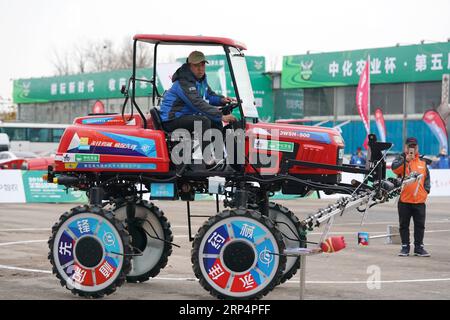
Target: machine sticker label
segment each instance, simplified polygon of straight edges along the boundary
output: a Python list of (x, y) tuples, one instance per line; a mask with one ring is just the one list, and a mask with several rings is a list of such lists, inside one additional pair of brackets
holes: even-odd
[(311, 132), (295, 130), (279, 130), (279, 135), (283, 137), (291, 137), (308, 139), (314, 141), (330, 144), (331, 140), (328, 133), (324, 132)]
[(253, 276), (250, 272), (247, 273), (243, 275), (237, 276), (236, 276), (233, 281), (231, 288), (231, 292), (244, 292), (252, 290), (258, 287), (258, 283), (255, 280)]
[(228, 282), (230, 275), (222, 265), (219, 259), (208, 258), (204, 258), (204, 267), (208, 274), (208, 277), (216, 284), (222, 288), (225, 288)]
[(77, 163), (65, 163), (64, 165), (65, 169), (76, 169), (77, 167)]
[(78, 149), (81, 150), (90, 150), (89, 139), (88, 137), (81, 137), (79, 141), (79, 144)]
[(150, 185), (150, 189), (151, 197), (154, 198), (173, 198), (175, 195), (175, 187), (174, 183), (151, 183)]
[(254, 147), (255, 149), (268, 150), (286, 152), (293, 152), (294, 150), (294, 143), (290, 142), (286, 142), (273, 140), (258, 139), (254, 139)]
[[(106, 137), (100, 140), (93, 140), (89, 145), (89, 138), (85, 137), (79, 138), (77, 134), (74, 135), (68, 149), (68, 153), (80, 153), (85, 154), (91, 151), (98, 155), (102, 154), (115, 155), (121, 155), (142, 157), (157, 158), (156, 144), (154, 139), (142, 138), (140, 137), (124, 135), (107, 132), (99, 132)], [(76, 161), (71, 161), (68, 157), (67, 162), (78, 162)], [(86, 159), (82, 162), (88, 162)], [(97, 161), (88, 161), (91, 162), (99, 162)]]
[(95, 273), (97, 285), (101, 284), (105, 282), (113, 277), (117, 269), (117, 263), (112, 258), (108, 257), (106, 257), (102, 264), (98, 267), (95, 269)]
[(117, 253), (122, 254), (120, 246), (118, 240), (117, 241), (118, 236), (114, 230), (106, 223), (102, 223), (98, 231), (97, 235), (101, 241), (104, 247), (104, 250), (108, 253)]
[(73, 253), (74, 245), (74, 241), (66, 231), (64, 231), (61, 236), (58, 243), (58, 255), (59, 263), (62, 267), (68, 263), (72, 262), (74, 259)]
[(257, 264), (258, 268), (266, 275), (269, 276), (272, 272), (274, 268), (275, 263), (274, 260), (275, 256), (272, 254), (274, 251), (274, 247), (272, 243), (269, 239), (267, 239), (257, 246), (257, 258), (258, 256)]
[(100, 160), (100, 155), (96, 154), (84, 154), (68, 153), (64, 153), (62, 157), (62, 161), (65, 163), (69, 163), (86, 162), (99, 162)]
[(107, 132), (99, 132), (102, 134), (111, 139), (115, 140), (116, 142), (114, 145), (115, 148), (119, 148), (128, 149), (136, 152), (147, 157), (154, 158), (158, 157), (157, 156), (155, 140), (151, 139), (138, 137), (111, 133)]
[(115, 119), (112, 117), (107, 117), (103, 118), (96, 118), (84, 119), (82, 120), (82, 124), (91, 125), (100, 124), (104, 124)]
[(74, 265), (67, 268), (66, 273), (70, 273), (70, 277), (72, 281), (81, 285), (88, 286), (94, 286), (93, 281), (92, 272), (79, 266), (78, 264), (74, 264)]
[(97, 219), (91, 218), (82, 218), (76, 220), (69, 224), (69, 228), (77, 238), (78, 238), (85, 235), (93, 235), (96, 230), (98, 223)]
[(75, 161), (73, 162), (99, 162), (100, 158), (101, 157), (97, 154), (76, 154), (75, 157)]
[(149, 164), (143, 163), (78, 163), (76, 167), (78, 169), (114, 169), (137, 170), (154, 170), (157, 168), (156, 164), (150, 163)]
[(225, 225), (223, 225), (214, 230), (214, 231), (208, 238), (208, 239), (204, 247), (204, 249), (203, 253), (208, 254), (219, 254), (221, 250), (224, 245), (229, 239), (229, 235)]
[(232, 221), (232, 226), (234, 233), (235, 238), (241, 238), (246, 239), (252, 242), (254, 242), (259, 238), (265, 235), (265, 232), (259, 227), (249, 222), (239, 221)]

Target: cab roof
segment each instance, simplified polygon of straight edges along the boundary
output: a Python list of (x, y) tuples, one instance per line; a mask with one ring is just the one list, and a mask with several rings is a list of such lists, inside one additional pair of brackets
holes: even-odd
[(240, 42), (227, 38), (220, 37), (200, 36), (173, 35), (169, 35), (145, 34), (139, 34), (134, 36), (134, 40), (157, 44), (164, 44), (168, 45), (172, 44), (203, 45), (224, 45), (234, 47), (243, 50), (247, 49), (246, 45)]

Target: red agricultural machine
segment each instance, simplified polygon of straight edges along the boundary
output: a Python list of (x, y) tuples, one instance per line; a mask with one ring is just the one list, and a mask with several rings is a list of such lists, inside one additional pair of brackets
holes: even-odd
[[(126, 87), (121, 88), (125, 98), (121, 114), (97, 114), (76, 119), (64, 132), (58, 149), (54, 167), (49, 167), (47, 181), (88, 192), (89, 204), (77, 207), (63, 214), (53, 227), (49, 243), (49, 259), (61, 284), (76, 294), (87, 297), (101, 297), (112, 293), (126, 281), (142, 282), (154, 277), (165, 267), (172, 252), (173, 234), (170, 224), (161, 209), (143, 199), (143, 194), (150, 193), (150, 199), (187, 201), (189, 239), (193, 242), (191, 259), (194, 273), (202, 286), (214, 296), (224, 299), (251, 299), (260, 298), (294, 275), (300, 266), (300, 258), (294, 253), (300, 249), (307, 250), (307, 232), (323, 224), (328, 224), (322, 237), (324, 242), (334, 216), (354, 206), (363, 212), (375, 204), (384, 202), (397, 195), (404, 181), (385, 178), (384, 153), (392, 144), (377, 142), (375, 134), (369, 136), (369, 160), (365, 169), (342, 164), (344, 142), (338, 131), (332, 129), (297, 125), (260, 123), (254, 101), (253, 93), (243, 52), (246, 48), (243, 44), (226, 38), (196, 36), (136, 35), (134, 41), (133, 72)], [(222, 110), (235, 113), (239, 120), (227, 127), (227, 136), (233, 136), (234, 150), (244, 155), (242, 163), (233, 162), (226, 171), (222, 168), (215, 170), (175, 163), (171, 156), (179, 141), (163, 129), (157, 106), (144, 113), (136, 100), (136, 89), (138, 81), (146, 81), (152, 84), (153, 107), (161, 98), (157, 86), (157, 48), (165, 45), (218, 46), (223, 48), (231, 77), (236, 103), (227, 106)], [(275, 192), (301, 196), (319, 190), (329, 193), (342, 193), (348, 196), (300, 221), (290, 210), (270, 200)], [(195, 194), (216, 194), (217, 208), (220, 195), (226, 210), (214, 212), (192, 238), (191, 233), (191, 213), (189, 203), (195, 200)], [(153, 45), (154, 51), (153, 75), (150, 80), (139, 79), (136, 74), (136, 54), (138, 42)], [(342, 171), (365, 174), (364, 181), (347, 184), (339, 182)], [(309, 250), (319, 252), (320, 242)], [(270, 165), (259, 160), (270, 156)], [(246, 134), (239, 136), (232, 133), (240, 130)], [(132, 112), (124, 113), (130, 102)]]

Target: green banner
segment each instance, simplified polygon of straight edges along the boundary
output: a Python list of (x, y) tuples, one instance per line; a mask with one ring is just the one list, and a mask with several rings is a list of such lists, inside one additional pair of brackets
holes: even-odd
[(306, 88), (356, 85), (369, 55), (370, 55), (371, 84), (429, 81), (441, 81), (443, 74), (450, 73), (450, 42), (440, 43), (392, 47), (351, 51), (287, 56), (283, 57), (282, 82), (282, 88)]
[(40, 202), (49, 203), (53, 202), (70, 203), (86, 203), (88, 199), (84, 191), (76, 191), (71, 188), (66, 193), (65, 187), (60, 185), (45, 182), (42, 177), (47, 171), (23, 171), (23, 182), (26, 198), (26, 202)]
[[(14, 80), (13, 97), (14, 103), (45, 103), (55, 101), (87, 100), (96, 99), (121, 98), (125, 96), (120, 92), (122, 86), (126, 85), (133, 72), (130, 70), (119, 70), (110, 72), (92, 73), (56, 77), (25, 79)], [(136, 81), (136, 96), (147, 96), (151, 95), (151, 84), (143, 81)], [(137, 69), (137, 78), (148, 80), (153, 76), (152, 69)]]

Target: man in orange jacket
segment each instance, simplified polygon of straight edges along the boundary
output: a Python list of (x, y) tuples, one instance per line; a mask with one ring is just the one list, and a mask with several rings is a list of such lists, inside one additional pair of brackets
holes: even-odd
[(410, 240), (409, 227), (412, 216), (414, 223), (414, 256), (429, 257), (430, 255), (424, 248), (423, 242), (425, 227), (426, 206), (425, 204), (430, 188), (430, 182), (429, 171), (426, 162), (419, 158), (417, 138), (411, 137), (406, 140), (404, 148), (404, 153), (395, 159), (392, 164), (392, 169), (394, 173), (401, 177), (406, 176), (414, 172), (424, 175), (421, 180), (407, 185), (402, 190), (398, 204), (398, 208), (400, 229), (400, 235), (402, 243), (402, 247), (399, 256), (409, 256), (410, 248)]

